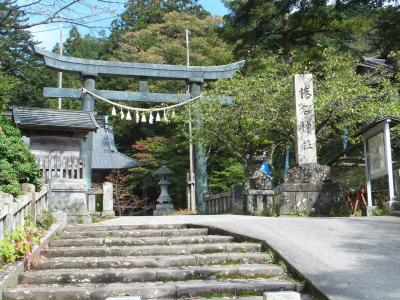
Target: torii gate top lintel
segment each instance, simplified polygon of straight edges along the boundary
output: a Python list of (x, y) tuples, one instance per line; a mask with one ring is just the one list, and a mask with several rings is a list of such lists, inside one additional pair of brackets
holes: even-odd
[(132, 76), (136, 77), (183, 80), (193, 81), (216, 80), (232, 77), (240, 68), (244, 66), (245, 60), (230, 64), (218, 66), (181, 66), (161, 64), (155, 64), (137, 63), (113, 61), (95, 60), (85, 59), (67, 56), (64, 56), (47, 51), (39, 47), (35, 46), (35, 52), (40, 56), (44, 58), (45, 64), (49, 67), (58, 71), (71, 72), (96, 76), (102, 75), (109, 76)]

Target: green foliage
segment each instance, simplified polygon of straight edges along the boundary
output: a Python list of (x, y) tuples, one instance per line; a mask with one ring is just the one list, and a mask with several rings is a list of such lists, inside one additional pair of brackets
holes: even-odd
[[(218, 161), (220, 161), (220, 166), (213, 166), (214, 168), (210, 170), (210, 182), (209, 186), (210, 190), (214, 193), (226, 192), (230, 190), (231, 186), (235, 184), (244, 184), (245, 180), (243, 165), (239, 162), (236, 161), (232, 158), (228, 158), (224, 157)], [(213, 169), (219, 167), (221, 171)]]
[(36, 222), (38, 227), (42, 229), (48, 230), (55, 221), (55, 220), (51, 212), (47, 211), (42, 211), (41, 213), (37, 215), (37, 219)]
[(371, 51), (373, 36), (372, 32), (376, 27), (375, 15), (376, 17), (384, 1), (310, 1), (292, 0), (280, 1), (260, 0), (248, 1), (234, 0), (225, 2), (231, 13), (224, 17), (225, 23), (223, 30), (225, 35), (235, 46), (236, 52), (240, 55), (260, 56), (271, 51), (283, 54), (286, 61), (292, 60), (291, 51), (296, 50), (304, 51), (305, 56), (313, 57), (314, 48), (321, 45), (347, 51), (351, 50), (357, 53), (361, 51)]
[[(318, 154), (320, 163), (333, 163), (341, 154), (341, 138), (345, 131), (352, 132), (366, 122), (385, 115), (400, 115), (396, 97), (400, 76), (374, 78), (373, 86), (369, 77), (360, 76), (355, 71), (360, 55), (375, 55), (388, 56), (393, 64), (399, 66), (399, 41), (392, 37), (399, 36), (399, 5), (392, 1), (303, 1), (295, 0), (279, 1), (261, 0), (245, 1), (237, 0), (224, 2), (231, 12), (223, 19), (210, 16), (196, 0), (171, 1), (167, 0), (156, 1), (128, 0), (120, 20), (114, 22), (110, 37), (81, 36), (76, 28), (72, 28), (65, 44), (65, 54), (84, 58), (186, 65), (185, 28), (190, 30), (191, 65), (219, 65), (246, 58), (247, 62), (244, 72), (229, 80), (224, 80), (206, 87), (208, 95), (229, 95), (236, 101), (233, 106), (227, 106), (217, 100), (203, 101), (196, 106), (203, 123), (194, 133), (196, 141), (204, 145), (209, 161), (210, 187), (214, 192), (227, 190), (231, 184), (242, 182), (251, 172), (252, 157), (266, 151), (276, 181), (282, 177), (284, 151), (293, 144), (292, 74), (310, 71), (315, 77), (315, 104), (318, 140)], [(161, 159), (168, 159), (168, 165), (177, 173), (172, 177), (171, 193), (179, 206), (184, 206), (186, 173), (188, 169), (187, 148), (187, 125), (188, 113), (184, 110), (178, 126), (161, 124), (150, 125), (113, 121), (119, 149), (129, 155), (133, 144), (146, 146), (143, 150), (134, 148), (135, 156), (144, 164), (127, 176), (127, 190), (155, 200), (158, 193), (157, 179), (152, 175)], [(32, 52), (34, 42), (29, 31), (24, 30), (18, 25), (26, 22), (24, 12), (18, 9), (14, 0), (0, 2), (0, 110), (4, 109), (8, 103), (29, 106), (55, 106), (55, 101), (42, 99), (42, 86), (56, 86), (55, 71), (44, 69), (42, 61)], [(24, 182), (38, 184), (33, 158), (17, 137), (9, 137), (11, 128), (0, 119), (0, 190), (17, 195), (20, 191), (19, 183)], [(119, 90), (137, 90), (137, 80), (130, 78), (98, 78), (96, 88)], [(151, 92), (186, 92), (186, 82), (155, 81), (149, 80)], [(76, 88), (81, 84), (78, 75), (64, 74), (64, 86)], [(81, 103), (76, 99), (63, 102), (66, 109), (80, 109)], [(109, 106), (96, 102), (96, 109), (100, 114), (109, 112)]]
[(392, 37), (399, 36), (400, 32), (400, 25), (398, 21), (400, 17), (400, 10), (399, 6), (388, 5), (378, 11), (376, 18), (376, 23), (377, 33), (374, 40), (375, 46), (379, 50), (383, 57), (388, 56), (392, 51), (400, 50), (400, 43), (399, 39)]
[[(195, 129), (194, 134), (195, 139), (211, 152), (224, 153), (233, 157), (242, 164), (247, 178), (251, 174), (252, 155), (259, 153), (274, 144), (283, 151), (289, 141), (286, 137), (292, 135), (292, 129), (291, 76), (296, 71), (296, 66), (286, 64), (276, 56), (271, 55), (263, 60), (264, 67), (262, 72), (252, 76), (246, 76), (238, 75), (231, 79), (219, 81), (210, 88), (207, 96), (220, 95), (226, 95), (232, 97), (234, 101), (234, 105), (227, 105), (217, 99), (203, 98), (193, 106), (197, 110), (202, 121), (201, 126)], [(181, 121), (187, 121), (184, 117)]]
[[(354, 132), (367, 122), (386, 115), (399, 116), (400, 112), (397, 97), (397, 91), (388, 78), (382, 77), (375, 86), (371, 86), (366, 78), (355, 72), (356, 61), (349, 55), (338, 55), (331, 49), (321, 49), (319, 54), (320, 60), (315, 62), (309, 61), (286, 63), (280, 58), (272, 54), (261, 60), (251, 73), (252, 75), (243, 76), (239, 75), (231, 79), (219, 81), (208, 90), (208, 95), (227, 95), (233, 98), (235, 104), (227, 106), (219, 100), (203, 99), (194, 106), (198, 111), (202, 121), (201, 126), (195, 132), (195, 139), (212, 152), (223, 153), (231, 155), (242, 162), (246, 176), (250, 176), (252, 156), (267, 152), (273, 175), (277, 181), (284, 165), (284, 154), (288, 146), (294, 144), (293, 137), (294, 116), (293, 111), (292, 76), (296, 73), (310, 72), (314, 74), (316, 125), (319, 160), (322, 164), (334, 161), (342, 155), (340, 148), (344, 131)], [(359, 142), (354, 137), (353, 142)]]
[(167, 160), (167, 165), (175, 174), (169, 176), (170, 185), (169, 192), (177, 208), (184, 208), (186, 203), (186, 175), (189, 162), (187, 151), (188, 147), (185, 142), (176, 137), (171, 138), (167, 137), (155, 136), (141, 140), (132, 145), (134, 152), (133, 156), (141, 163), (141, 167), (132, 169), (129, 176), (129, 188), (145, 198), (157, 199), (159, 192), (159, 188), (158, 184), (159, 178), (153, 174), (160, 166), (160, 161)]
[(31, 253), (34, 246), (39, 244), (41, 235), (43, 232), (40, 226), (37, 226), (28, 219), (25, 220), (25, 226), (20, 226), (11, 233), (4, 236), (3, 240), (0, 240), (0, 266), (5, 264), (14, 262), (19, 259), (25, 257), (29, 257), (30, 253)]
[[(219, 36), (218, 30), (221, 25), (221, 18), (215, 17), (204, 18), (203, 14), (193, 9), (197, 1), (162, 1), (155, 2), (149, 1), (145, 4), (138, 1), (131, 1), (127, 8), (130, 12), (122, 17), (125, 23), (129, 15), (137, 15), (142, 19), (137, 21), (144, 25), (137, 25), (135, 19), (125, 27), (119, 27), (123, 32), (119, 33), (118, 42), (108, 58), (129, 61), (185, 65), (186, 61), (185, 30), (190, 29), (190, 43), (191, 65), (215, 65), (229, 63), (234, 60), (230, 46)], [(154, 202), (159, 193), (158, 179), (152, 174), (159, 166), (159, 160), (168, 160), (168, 166), (176, 173), (170, 177), (170, 193), (178, 209), (186, 207), (186, 174), (189, 168), (188, 149), (188, 138), (181, 132), (187, 132), (187, 127), (177, 127), (173, 124), (157, 123), (152, 125), (121, 122), (116, 118), (112, 120), (119, 149), (129, 154), (133, 143), (134, 157), (142, 163), (141, 167), (130, 170), (128, 189), (143, 199), (148, 198)], [(149, 80), (151, 92), (181, 93), (186, 91), (187, 86), (185, 81)], [(127, 90), (137, 90), (137, 80), (129, 79), (112, 79), (105, 81), (99, 81), (99, 87), (108, 89)], [(155, 5), (164, 5), (168, 2), (168, 8), (155, 18), (151, 17)], [(216, 167), (215, 171), (224, 171), (225, 167)], [(136, 106), (151, 106), (148, 104), (136, 104)], [(104, 109), (97, 104), (96, 109)], [(230, 173), (237, 171), (229, 169)]]
[(198, 0), (184, 0), (180, 1), (170, 0), (152, 0), (148, 1), (140, 0), (129, 0), (126, 5), (126, 11), (123, 13), (119, 22), (114, 23), (114, 30), (125, 31), (134, 31), (143, 29), (152, 24), (160, 23), (164, 15), (171, 12), (178, 12), (192, 15), (203, 18), (209, 14), (206, 12), (198, 2)]
[[(52, 73), (44, 68), (41, 59), (34, 54), (33, 47), (35, 43), (32, 38), (31, 34), (28, 30), (24, 30), (22, 26), (27, 20), (24, 10), (18, 8), (17, 1), (11, 0), (0, 1), (0, 53), (1, 71), (8, 76), (12, 76), (13, 85), (14, 85), (8, 98), (10, 104), (23, 105), (27, 106), (29, 105), (38, 107), (44, 105), (42, 94), (42, 87), (46, 84), (54, 87), (56, 80), (56, 76), (51, 76)], [(2, 93), (1, 88), (2, 83), (0, 83), (0, 94)]]
[(15, 77), (8, 75), (7, 75), (0, 70), (0, 113), (7, 109), (7, 106), (11, 97), (13, 93), (13, 88), (14, 90), (18, 83), (18, 81)]
[(222, 19), (218, 17), (209, 17), (202, 19), (192, 15), (176, 12), (172, 12), (164, 15), (160, 22), (152, 24), (141, 30), (128, 32), (124, 34), (120, 47), (117, 51), (119, 58), (125, 61), (131, 61), (186, 65), (186, 57), (185, 30), (190, 29), (190, 42), (191, 52), (190, 61), (191, 65), (203, 65), (224, 64), (232, 61), (233, 57), (231, 51), (231, 47), (219, 37), (217, 30), (222, 23)]
[(382, 205), (384, 206), (373, 208), (371, 211), (371, 216), (385, 216), (390, 215), (390, 213), (386, 205)]
[(0, 264), (14, 262), (18, 257), (16, 250), (15, 243), (10, 239), (12, 238), (8, 235), (6, 236), (5, 236), (3, 240), (0, 241), (0, 249), (1, 257)]
[(30, 153), (29, 148), (22, 140), (19, 130), (14, 127), (7, 121), (0, 117), (0, 191), (11, 194), (15, 196), (21, 193), (20, 183), (33, 183), (38, 190), (40, 185), (38, 169), (35, 161), (35, 157)]

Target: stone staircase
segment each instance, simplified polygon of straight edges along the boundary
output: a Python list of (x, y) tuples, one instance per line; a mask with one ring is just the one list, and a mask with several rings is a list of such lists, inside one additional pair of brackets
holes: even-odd
[(261, 251), (261, 244), (247, 242), (237, 243), (232, 236), (209, 235), (207, 228), (189, 228), (184, 225), (148, 225), (132, 226), (76, 225), (68, 226), (62, 234), (50, 243), (49, 249), (33, 270), (27, 271), (20, 276), (18, 285), (9, 289), (3, 293), (3, 299), (33, 299), (37, 300), (50, 299), (86, 299), (97, 300), (118, 296), (140, 296), (144, 299), (198, 299), (219, 298), (230, 299), (242, 295), (242, 299), (259, 299), (264, 291), (302, 291), (303, 284), (288, 279), (283, 269), (277, 265), (269, 264), (269, 256)]

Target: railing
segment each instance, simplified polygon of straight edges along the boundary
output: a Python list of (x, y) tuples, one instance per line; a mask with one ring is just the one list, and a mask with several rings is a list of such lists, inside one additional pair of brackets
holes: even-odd
[(245, 190), (240, 186), (232, 186), (230, 191), (228, 192), (216, 194), (205, 194), (205, 214), (211, 214), (240, 213), (254, 213), (272, 209), (273, 204), (274, 190)]
[(84, 174), (83, 170), (84, 166), (84, 162), (83, 158), (74, 156), (56, 155), (40, 155), (36, 154), (36, 159), (40, 174), (41, 178), (58, 178), (75, 179), (79, 179), (83, 178)]
[(205, 214), (222, 214), (227, 213), (238, 212), (243, 211), (243, 187), (236, 185), (234, 185), (229, 192), (222, 193), (218, 194), (205, 194), (204, 200), (205, 202)]
[(274, 195), (274, 191), (272, 190), (247, 190), (244, 192), (245, 198), (245, 211), (249, 213), (259, 212), (266, 211), (266, 210), (271, 211), (271, 210), (273, 206)]
[(34, 186), (30, 184), (23, 184), (22, 186), (24, 193), (21, 195), (15, 198), (10, 194), (0, 193), (0, 239), (1, 241), (6, 233), (10, 233), (18, 227), (24, 225), (25, 217), (30, 217), (35, 222), (37, 215), (48, 208), (48, 192), (49, 190), (47, 185), (44, 184), (40, 192), (35, 192)]
[(229, 212), (231, 212), (232, 206), (232, 197), (231, 192), (226, 192), (224, 193), (217, 194), (211, 195), (206, 195), (205, 200), (205, 206), (206, 214), (223, 214)]

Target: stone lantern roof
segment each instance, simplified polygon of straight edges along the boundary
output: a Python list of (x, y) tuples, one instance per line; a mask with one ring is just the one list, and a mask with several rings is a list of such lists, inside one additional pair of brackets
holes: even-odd
[(155, 172), (154, 174), (157, 175), (165, 176), (166, 175), (171, 175), (175, 173), (166, 166), (166, 161), (161, 161), (162, 166), (156, 171)]

